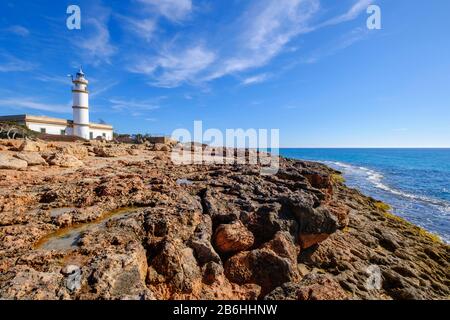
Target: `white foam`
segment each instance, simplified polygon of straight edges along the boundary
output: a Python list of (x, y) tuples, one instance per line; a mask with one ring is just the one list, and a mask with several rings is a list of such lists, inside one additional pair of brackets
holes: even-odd
[(392, 188), (387, 185), (382, 181), (384, 177), (382, 174), (374, 170), (365, 167), (359, 166), (354, 166), (347, 164), (335, 161), (324, 161), (324, 163), (333, 166), (335, 166), (344, 171), (344, 174), (353, 173), (364, 175), (369, 182), (377, 188), (398, 196), (406, 198), (417, 201), (424, 202), (436, 206), (439, 211), (446, 213), (450, 213), (450, 203), (446, 201), (424, 196), (412, 194), (399, 190)]

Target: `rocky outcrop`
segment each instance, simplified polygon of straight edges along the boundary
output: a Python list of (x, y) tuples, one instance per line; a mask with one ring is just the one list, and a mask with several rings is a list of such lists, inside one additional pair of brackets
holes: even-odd
[(316, 274), (309, 274), (299, 282), (292, 282), (283, 284), (282, 286), (277, 288), (265, 297), (266, 300), (297, 300), (301, 301), (312, 300), (347, 300), (349, 297), (337, 282), (324, 275)]
[(19, 146), (18, 151), (25, 152), (42, 152), (46, 150), (46, 144), (42, 142), (37, 142), (29, 140), (24, 140), (22, 144)]
[[(101, 142), (69, 143), (52, 143), (29, 151), (17, 153), (10, 142), (0, 141), (8, 149), (0, 152), (0, 298), (9, 299), (266, 299), (277, 300), (366, 299), (445, 299), (450, 295), (448, 270), (450, 258), (450, 248), (431, 235), (384, 210), (378, 202), (344, 186), (336, 177), (338, 173), (320, 164), (280, 158), (280, 172), (271, 176), (262, 175), (259, 165), (199, 165), (175, 166), (165, 150), (152, 144), (128, 145)], [(50, 166), (28, 168), (40, 158), (44, 158)]]
[(62, 146), (57, 148), (58, 151), (64, 154), (73, 156), (80, 160), (82, 160), (88, 157), (88, 148), (80, 144), (77, 144), (73, 143), (75, 144), (70, 144)]
[(94, 152), (96, 156), (109, 158), (114, 157), (124, 156), (129, 154), (126, 149), (120, 146), (116, 146), (110, 145), (108, 146), (102, 146), (94, 147), (93, 152)]
[(16, 158), (27, 162), (27, 165), (30, 166), (47, 165), (47, 163), (44, 159), (39, 153), (35, 152), (22, 152), (15, 155), (13, 156)]
[(223, 254), (244, 251), (248, 249), (253, 245), (254, 241), (254, 237), (252, 233), (243, 225), (241, 221), (236, 221), (230, 224), (220, 225), (216, 230), (214, 237), (214, 243), (219, 252)]
[(0, 154), (0, 169), (11, 170), (18, 170), (27, 168), (28, 164), (26, 161), (20, 159), (14, 158), (8, 155), (2, 154)]
[(66, 168), (80, 167), (84, 165), (84, 163), (74, 156), (72, 155), (58, 152), (53, 154), (47, 159), (48, 164), (52, 165), (53, 166), (57, 166), (61, 167)]

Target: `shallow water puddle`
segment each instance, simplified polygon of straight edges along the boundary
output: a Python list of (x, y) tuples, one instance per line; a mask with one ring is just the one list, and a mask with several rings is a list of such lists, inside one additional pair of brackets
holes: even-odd
[(49, 234), (38, 241), (35, 245), (35, 249), (52, 250), (69, 250), (78, 246), (79, 241), (84, 233), (87, 231), (102, 227), (110, 220), (131, 216), (138, 213), (136, 207), (126, 207), (128, 208), (123, 208), (112, 211), (105, 214), (100, 218), (94, 221), (80, 224), (76, 224), (69, 227), (60, 229), (54, 232)]

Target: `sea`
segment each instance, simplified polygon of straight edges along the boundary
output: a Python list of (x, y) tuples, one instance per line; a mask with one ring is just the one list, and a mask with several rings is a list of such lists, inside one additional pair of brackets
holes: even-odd
[(342, 172), (347, 186), (358, 189), (365, 194), (390, 205), (393, 213), (441, 237), (446, 243), (450, 243), (450, 149), (280, 149), (280, 155), (286, 157), (320, 162)]

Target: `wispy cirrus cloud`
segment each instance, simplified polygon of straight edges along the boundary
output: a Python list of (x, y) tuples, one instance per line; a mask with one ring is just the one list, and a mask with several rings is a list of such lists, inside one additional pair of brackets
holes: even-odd
[(93, 98), (99, 96), (108, 91), (119, 84), (121, 82), (117, 81), (114, 81), (109, 83), (107, 82), (104, 83), (108, 83), (106, 85), (95, 88), (95, 87), (91, 90), (90, 97)]
[(192, 0), (134, 0), (144, 6), (144, 10), (152, 12), (157, 15), (162, 16), (173, 22), (180, 22), (188, 18), (192, 11), (193, 7)]
[(316, 50), (307, 58), (302, 60), (303, 63), (311, 64), (317, 62), (323, 58), (336, 54), (336, 53), (349, 47), (356, 43), (365, 39), (369, 36), (369, 31), (364, 28), (358, 27), (345, 34), (328, 44)]
[(63, 113), (71, 113), (71, 102), (67, 104), (56, 104), (41, 102), (42, 100), (38, 98), (26, 97), (14, 97), (12, 98), (0, 99), (0, 106), (5, 107), (23, 109), (28, 109), (39, 110), (48, 112)]
[(226, 75), (244, 71), (266, 65), (270, 61), (281, 52), (285, 46), (295, 37), (302, 33), (310, 31), (308, 25), (310, 20), (319, 9), (320, 5), (319, 0), (262, 0), (253, 5), (237, 20), (238, 28), (246, 30), (237, 40), (239, 49), (231, 55), (227, 56), (217, 69), (212, 72), (206, 79), (210, 80), (222, 77)]
[(357, 0), (351, 8), (346, 12), (322, 23), (315, 28), (319, 28), (338, 24), (352, 20), (359, 16), (362, 12), (366, 10), (371, 4), (375, 3), (375, 0)]
[(4, 29), (6, 32), (14, 34), (22, 37), (26, 37), (30, 35), (30, 31), (26, 27), (19, 25), (13, 25)]
[[(293, 39), (324, 27), (334, 25), (355, 19), (374, 0), (356, 0), (346, 12), (321, 23), (315, 23), (321, 11), (321, 5), (320, 0), (260, 0), (248, 4), (241, 14), (236, 17), (227, 28), (223, 29), (219, 26), (217, 31), (223, 40), (219, 44), (209, 41), (207, 36), (182, 38), (175, 37), (157, 46), (156, 53), (137, 54), (127, 69), (132, 72), (147, 75), (150, 79), (149, 83), (154, 86), (171, 88), (186, 84), (203, 84), (230, 75), (237, 75), (254, 71), (269, 64), (273, 59), (285, 52), (290, 52), (289, 45)], [(192, 10), (192, 1), (176, 1), (136, 0), (150, 6), (162, 16), (169, 6), (180, 6), (173, 12), (184, 12), (169, 20), (176, 22), (182, 21), (181, 16), (185, 17), (189, 15)], [(244, 78), (242, 85), (247, 85), (260, 83), (270, 78), (263, 73)], [(341, 44), (341, 48), (357, 41), (356, 37)], [(339, 45), (335, 44), (334, 52), (339, 50)]]
[(130, 17), (123, 15), (115, 15), (121, 21), (122, 21), (125, 29), (132, 32), (135, 35), (147, 41), (153, 40), (154, 34), (158, 27), (156, 18), (151, 17), (142, 19)]
[(154, 86), (171, 88), (175, 87), (184, 82), (194, 83), (198, 82), (198, 78), (199, 74), (208, 68), (216, 59), (216, 54), (201, 45), (194, 45), (183, 50), (167, 49), (163, 50), (158, 56), (150, 58), (142, 58), (134, 65), (129, 68), (130, 71), (148, 75), (152, 78), (151, 82)]
[(70, 85), (71, 81), (68, 77), (67, 75), (50, 75), (40, 74), (35, 77), (36, 80), (47, 83), (55, 83), (67, 85)]
[(266, 73), (262, 73), (264, 74), (260, 74), (253, 76), (245, 78), (242, 82), (243, 85), (251, 85), (263, 82), (269, 79), (270, 75)]
[(160, 106), (155, 104), (153, 100), (145, 100), (141, 101), (135, 100), (133, 99), (129, 100), (118, 98), (113, 98), (108, 101), (112, 104), (111, 108), (118, 111), (126, 110), (130, 110), (134, 112), (139, 112), (136, 110), (144, 111), (148, 111), (155, 110), (160, 108)]
[(95, 18), (85, 20), (85, 24), (89, 26), (93, 31), (89, 36), (85, 38), (75, 42), (76, 46), (83, 50), (87, 57), (90, 62), (94, 65), (98, 65), (102, 63), (111, 64), (111, 57), (117, 52), (117, 48), (110, 43), (110, 34), (106, 22)]
[(83, 16), (83, 24), (81, 35), (70, 38), (72, 42), (83, 59), (96, 66), (106, 63), (107, 64), (111, 64), (111, 59), (118, 51), (117, 47), (112, 44), (111, 40), (111, 36), (108, 25), (111, 17), (111, 9), (100, 5), (96, 1), (89, 11), (91, 15)]
[(23, 72), (30, 71), (34, 69), (38, 66), (37, 64), (29, 61), (20, 59), (8, 53), (4, 52), (0, 52), (0, 55), (2, 62), (0, 62), (0, 72)]

